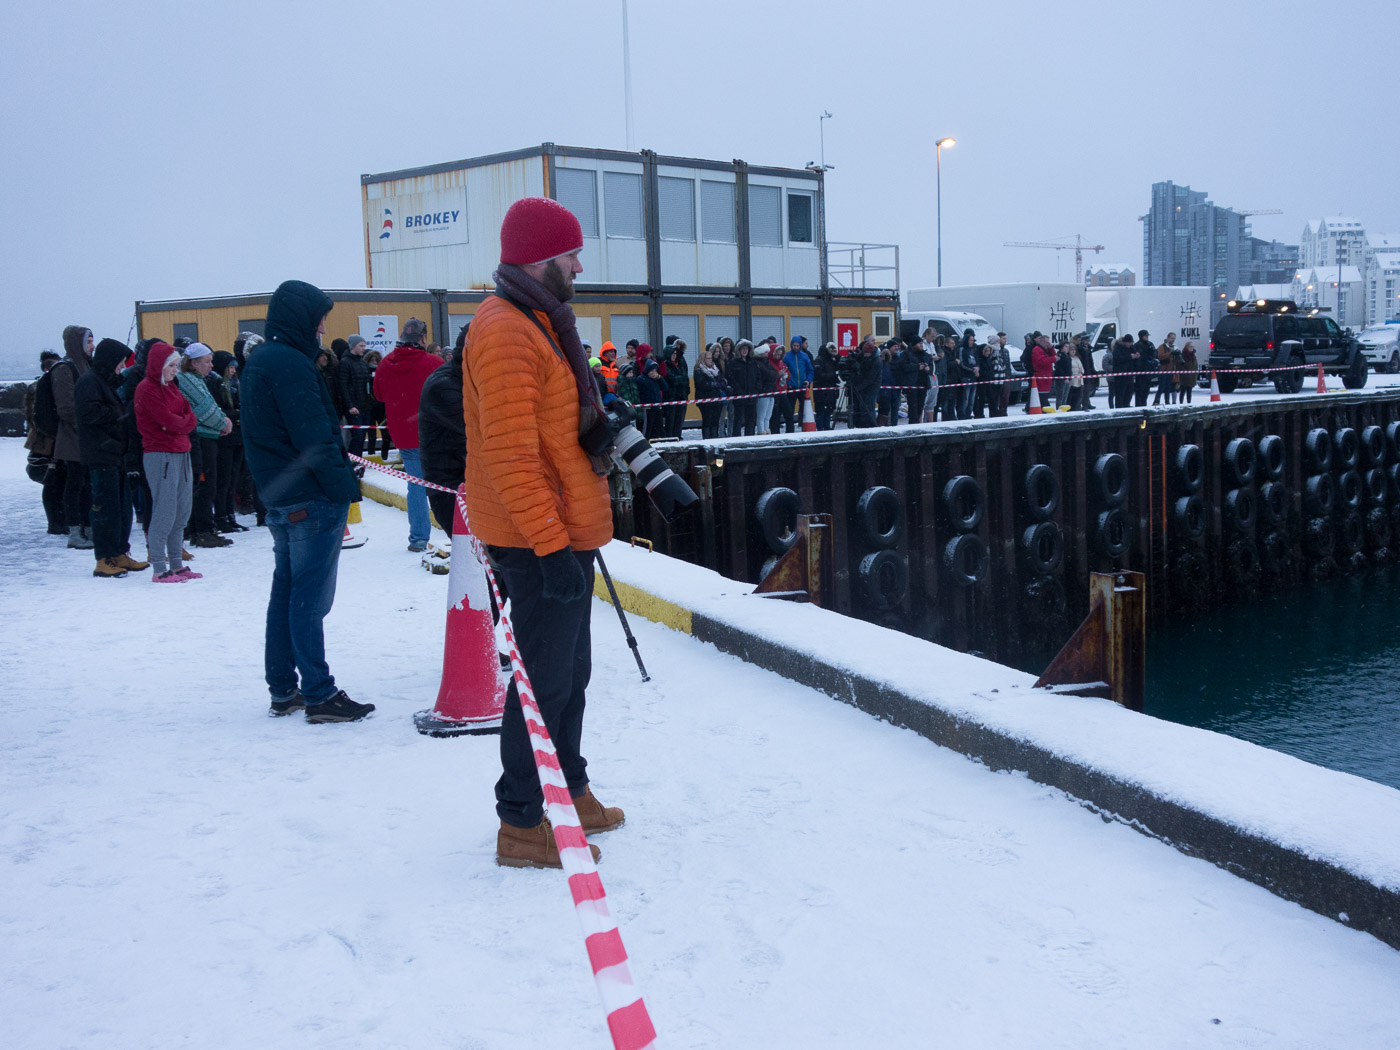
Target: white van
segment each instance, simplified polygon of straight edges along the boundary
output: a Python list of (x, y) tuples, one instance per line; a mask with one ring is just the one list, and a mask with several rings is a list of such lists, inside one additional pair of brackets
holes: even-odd
[[(976, 343), (983, 346), (990, 337), (998, 334), (996, 328), (982, 315), (964, 311), (903, 311), (900, 316), (899, 333), (901, 339), (907, 340), (922, 335), (931, 326), (940, 336), (951, 336), (961, 343), (964, 332), (970, 329), (974, 332)], [(1024, 377), (1026, 373), (1020, 361), (1021, 345), (1008, 334), (1008, 347), (1013, 377)], [(1019, 384), (1009, 389), (1008, 404), (1015, 404), (1026, 395), (1025, 388)]]
[(905, 311), (901, 314), (899, 334), (903, 340), (922, 335), (930, 326), (941, 336), (952, 336), (960, 342), (966, 329), (973, 329), (978, 345), (985, 344), (988, 337), (998, 333), (987, 319), (978, 314), (961, 311)]

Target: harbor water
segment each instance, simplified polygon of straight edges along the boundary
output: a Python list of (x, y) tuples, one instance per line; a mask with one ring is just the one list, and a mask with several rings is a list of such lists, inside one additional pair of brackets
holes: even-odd
[(1400, 601), (1400, 567), (1387, 567), (1357, 576), (1306, 585), (1287, 595), (1219, 608), (1193, 618), (1149, 627), (1146, 711), (1152, 716), (1232, 735), (1324, 766), (1400, 788)]

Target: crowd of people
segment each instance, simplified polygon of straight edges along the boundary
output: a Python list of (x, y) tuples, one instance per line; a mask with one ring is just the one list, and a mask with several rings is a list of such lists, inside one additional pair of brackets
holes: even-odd
[[(186, 582), (203, 577), (187, 565), (194, 558), (188, 548), (229, 547), (231, 535), (249, 530), (236, 519), (239, 512), (254, 515), (264, 525), (265, 509), (245, 465), (240, 422), (240, 374), (247, 357), (263, 339), (252, 333), (240, 333), (231, 351), (216, 351), (198, 341), (143, 339), (133, 348), (110, 337), (95, 343), (92, 331), (82, 326), (68, 326), (63, 333), (64, 356), (45, 350), (40, 359), (41, 375), (26, 397), (28, 473), (40, 483), (49, 533), (66, 536), (68, 548), (93, 551), (96, 577), (118, 578), (151, 568), (156, 583)], [(138, 521), (146, 537), (147, 561), (131, 553), (131, 530)]]
[[(243, 331), (228, 352), (196, 341), (143, 339), (132, 349), (114, 338), (95, 343), (91, 330), (71, 325), (63, 331), (64, 356), (45, 350), (27, 405), (31, 475), (41, 482), (50, 533), (65, 535), (71, 548), (94, 551), (96, 576), (114, 578), (154, 566), (158, 582), (197, 580), (189, 548), (221, 548), (248, 527), (237, 520), (241, 512), (266, 525), (266, 509), (245, 461), (240, 422), (240, 376), (263, 337)], [(805, 338), (795, 335), (786, 349), (776, 340), (723, 339), (707, 344), (692, 366), (685, 340), (669, 335), (660, 351), (634, 338), (620, 350), (609, 340), (597, 352), (581, 340), (602, 403), (627, 402), (648, 439), (680, 438), (691, 401), (699, 410), (702, 439), (800, 431), (808, 396), (817, 430), (833, 430), (841, 413), (852, 428), (1005, 416), (1022, 384), (1032, 383), (1043, 407), (1087, 411), (1100, 381), (1106, 381), (1109, 408), (1190, 402), (1200, 366), (1192, 343), (1178, 347), (1174, 332), (1156, 346), (1146, 331), (1117, 339), (1099, 371), (1083, 332), (1054, 345), (1042, 332), (1027, 333), (1015, 370), (1004, 332), (979, 341), (971, 328), (959, 339), (930, 328), (914, 338), (879, 341), (871, 334), (846, 353), (828, 341), (813, 354)], [(470, 325), (462, 327), (451, 350), (429, 342), (427, 324), (410, 317), (392, 351), (383, 356), (356, 333), (318, 348), (315, 363), (351, 457), (398, 450), (405, 472), (454, 490), (465, 478), (462, 372)], [(432, 516), (450, 534), (454, 512), (449, 494), (408, 486), (408, 549), (427, 549)], [(132, 520), (147, 534), (148, 563), (131, 554)]]

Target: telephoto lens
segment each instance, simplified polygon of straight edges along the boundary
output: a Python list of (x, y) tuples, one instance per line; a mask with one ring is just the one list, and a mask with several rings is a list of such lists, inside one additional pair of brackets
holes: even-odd
[(653, 504), (668, 522), (672, 522), (698, 501), (698, 497), (686, 482), (672, 471), (636, 427), (628, 423), (617, 431), (612, 453), (615, 460), (630, 470), (646, 489)]

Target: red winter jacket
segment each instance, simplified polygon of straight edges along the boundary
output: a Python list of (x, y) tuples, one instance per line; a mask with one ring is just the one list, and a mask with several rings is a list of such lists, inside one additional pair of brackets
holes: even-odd
[(195, 430), (198, 421), (174, 379), (168, 385), (161, 382), (161, 373), (171, 355), (180, 352), (166, 343), (155, 343), (148, 350), (146, 376), (137, 386), (133, 399), (137, 424), (144, 452), (188, 453), (191, 448), (189, 434)]
[(419, 345), (399, 344), (388, 356), (384, 357), (375, 373), (373, 391), (375, 398), (385, 403), (387, 423), (394, 445), (401, 449), (419, 449), (418, 415), (422, 388), (428, 376), (444, 363), (442, 359), (429, 353)]
[(1053, 350), (1043, 348), (1036, 344), (1032, 349), (1032, 358), (1034, 381), (1039, 393), (1044, 394), (1051, 390), (1053, 378), (1053, 368), (1057, 354)]

